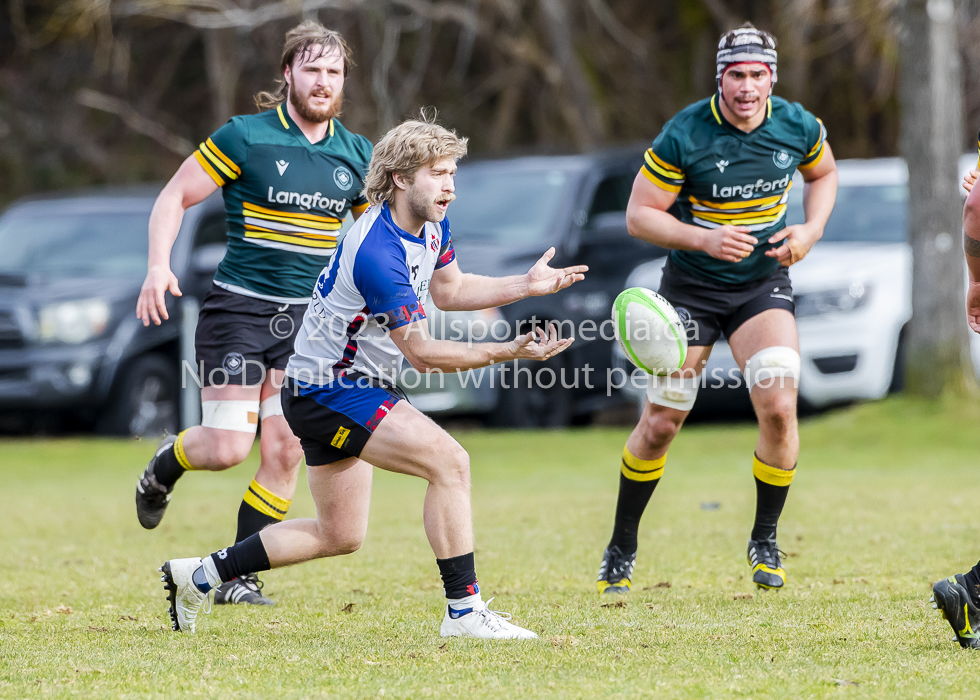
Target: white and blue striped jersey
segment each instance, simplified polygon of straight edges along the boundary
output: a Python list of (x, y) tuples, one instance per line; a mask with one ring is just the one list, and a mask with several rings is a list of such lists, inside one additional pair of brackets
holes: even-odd
[(290, 378), (305, 384), (325, 385), (349, 370), (393, 382), (400, 372), (403, 356), (386, 332), (425, 317), (424, 307), (432, 274), (455, 259), (448, 220), (425, 224), (421, 236), (412, 235), (395, 225), (388, 204), (371, 206), (348, 232), (330, 263), (319, 275), (286, 371)]

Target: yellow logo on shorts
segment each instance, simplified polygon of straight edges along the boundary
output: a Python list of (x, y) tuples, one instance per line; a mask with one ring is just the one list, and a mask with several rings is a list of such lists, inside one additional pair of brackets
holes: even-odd
[(331, 446), (338, 448), (341, 448), (350, 433), (350, 430), (343, 427), (340, 427), (331, 442)]

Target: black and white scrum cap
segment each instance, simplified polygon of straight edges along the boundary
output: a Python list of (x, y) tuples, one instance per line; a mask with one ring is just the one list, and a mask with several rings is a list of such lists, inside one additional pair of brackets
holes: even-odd
[(777, 81), (777, 53), (775, 49), (776, 44), (774, 38), (768, 33), (751, 26), (744, 26), (726, 33), (719, 41), (716, 62), (717, 71), (716, 80), (720, 81), (725, 70), (730, 66), (737, 63), (760, 62), (768, 66), (772, 75), (772, 84)]

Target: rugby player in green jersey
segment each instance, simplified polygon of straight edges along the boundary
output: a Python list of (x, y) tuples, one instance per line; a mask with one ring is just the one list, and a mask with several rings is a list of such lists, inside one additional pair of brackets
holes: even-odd
[[(802, 107), (770, 95), (777, 76), (775, 42), (772, 36), (747, 24), (721, 37), (716, 58), (718, 89), (713, 96), (687, 107), (669, 121), (646, 154), (646, 162), (635, 181), (626, 217), (632, 235), (670, 250), (659, 292), (675, 307), (688, 329), (689, 352), (681, 371), (670, 378), (650, 377), (642, 417), (624, 447), (613, 537), (603, 555), (597, 586), (600, 593), (626, 593), (631, 587), (640, 518), (664, 470), (667, 450), (692, 408), (712, 346), (723, 333), (744, 376), (761, 429), (752, 462), (758, 503), (747, 552), (755, 584), (766, 589), (782, 588), (786, 578), (776, 541), (776, 528), (795, 470), (799, 449), (796, 410), (800, 361), (793, 297), (787, 267), (802, 259), (822, 234), (836, 199), (837, 169), (821, 123)], [(785, 226), (787, 199), (796, 169), (803, 175), (805, 224)], [(667, 211), (676, 204), (677, 219)]]
[[(260, 466), (240, 505), (236, 541), (241, 541), (285, 517), (294, 494), (302, 450), (284, 418), (279, 396), (286, 365), (317, 277), (336, 249), (338, 231), (350, 211), (356, 219), (368, 206), (362, 190), (372, 147), (366, 138), (348, 132), (337, 119), (351, 56), (341, 35), (308, 20), (287, 32), (281, 63), (282, 77), (277, 94), (261, 93), (256, 101), (268, 112), (235, 117), (206, 140), (183, 164), (160, 194), (150, 216), (148, 273), (137, 303), (137, 314), (146, 326), (169, 318), (164, 294), (182, 295), (170, 266), (170, 253), (185, 211), (222, 187), (229, 229), (227, 251), (202, 306), (195, 339), (197, 359), (202, 375), (202, 424), (165, 438), (137, 483), (136, 513), (143, 528), (154, 529), (161, 521), (177, 480), (187, 471), (221, 471), (243, 462), (251, 450), (258, 423), (262, 419)], [(223, 584), (216, 592), (215, 603), (271, 604), (255, 575), (245, 575)]]

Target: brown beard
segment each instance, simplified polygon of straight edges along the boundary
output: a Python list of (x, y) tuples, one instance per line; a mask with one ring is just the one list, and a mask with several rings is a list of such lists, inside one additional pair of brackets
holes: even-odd
[(446, 214), (438, 210), (433, 201), (430, 200), (416, 188), (414, 184), (409, 186), (406, 192), (409, 207), (415, 217), (429, 222), (436, 223), (440, 222), (445, 218)]
[(289, 84), (288, 95), (289, 101), (301, 118), (309, 122), (319, 124), (327, 121), (339, 115), (342, 107), (342, 93), (334, 93), (332, 103), (328, 108), (320, 110), (314, 109), (310, 107), (308, 100), (309, 94), (306, 99), (300, 99), (294, 90), (293, 86)]

